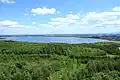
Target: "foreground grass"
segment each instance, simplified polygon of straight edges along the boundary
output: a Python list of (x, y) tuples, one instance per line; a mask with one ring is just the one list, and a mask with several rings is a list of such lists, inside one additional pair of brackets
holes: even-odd
[(0, 41), (0, 80), (120, 80), (120, 49), (119, 51), (120, 44), (118, 43), (111, 43), (113, 42), (105, 43), (85, 44), (68, 44), (48, 43), (26, 43), (22, 42), (6, 41)]

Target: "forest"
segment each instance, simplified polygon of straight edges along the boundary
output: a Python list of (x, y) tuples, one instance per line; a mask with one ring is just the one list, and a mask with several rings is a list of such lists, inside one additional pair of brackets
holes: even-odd
[(118, 43), (107, 42), (93, 43), (74, 44), (54, 43), (36, 43), (20, 42), (4, 40), (0, 40), (0, 80), (120, 80), (120, 44)]

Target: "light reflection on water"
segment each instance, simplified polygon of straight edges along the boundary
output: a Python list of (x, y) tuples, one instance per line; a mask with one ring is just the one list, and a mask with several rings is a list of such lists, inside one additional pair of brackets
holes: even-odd
[(91, 43), (100, 42), (104, 42), (108, 40), (95, 39), (89, 38), (83, 38), (69, 37), (34, 37), (28, 36), (30, 37), (5, 37), (6, 39), (4, 40), (11, 40), (16, 41), (29, 42), (33, 42), (46, 43), (67, 43), (71, 44), (84, 43)]

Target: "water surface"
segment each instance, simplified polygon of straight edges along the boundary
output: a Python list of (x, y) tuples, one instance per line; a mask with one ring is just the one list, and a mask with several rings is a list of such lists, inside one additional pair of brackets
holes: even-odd
[(91, 43), (100, 42), (104, 42), (108, 40), (97, 39), (89, 38), (84, 38), (70, 37), (46, 37), (36, 36), (38, 37), (34, 36), (36, 37), (32, 36), (27, 36), (29, 37), (4, 37), (6, 41), (7, 40), (19, 41), (26, 42), (33, 42), (46, 43), (66, 43), (73, 44), (86, 43)]

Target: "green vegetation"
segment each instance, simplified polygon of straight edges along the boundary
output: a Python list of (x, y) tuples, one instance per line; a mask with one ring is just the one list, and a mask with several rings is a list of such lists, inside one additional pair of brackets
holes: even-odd
[(49, 43), (27, 43), (23, 42), (7, 41), (0, 41), (0, 80), (120, 80), (120, 48), (119, 50), (120, 44), (118, 43), (108, 43), (80, 44), (69, 44)]

